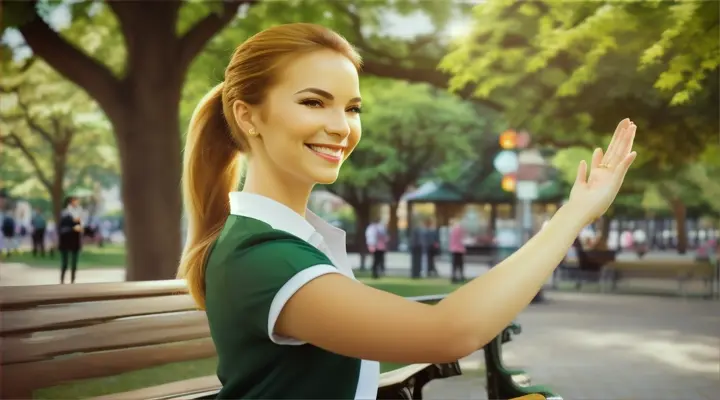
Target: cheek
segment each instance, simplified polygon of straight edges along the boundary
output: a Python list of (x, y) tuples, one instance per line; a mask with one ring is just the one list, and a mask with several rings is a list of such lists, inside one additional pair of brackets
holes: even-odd
[(275, 127), (274, 131), (283, 132), (285, 139), (296, 141), (304, 141), (318, 132), (322, 130), (324, 126), (324, 122), (322, 114), (314, 110), (311, 110), (301, 107), (290, 106), (282, 115), (276, 115), (276, 120), (280, 121), (280, 125)]
[(350, 122), (350, 134), (348, 138), (348, 145), (350, 150), (345, 158), (347, 159), (352, 152), (356, 147), (361, 139), (362, 135), (362, 131), (360, 121), (359, 123), (359, 119), (356, 123)]

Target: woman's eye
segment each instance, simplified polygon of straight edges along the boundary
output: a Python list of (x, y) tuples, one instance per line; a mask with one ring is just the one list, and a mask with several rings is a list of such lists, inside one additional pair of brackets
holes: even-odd
[(313, 99), (307, 99), (302, 101), (299, 103), (313, 108), (323, 107), (321, 106), (323, 105), (321, 101)]
[(362, 113), (362, 107), (358, 106), (353, 106), (346, 111), (355, 113), (359, 114)]

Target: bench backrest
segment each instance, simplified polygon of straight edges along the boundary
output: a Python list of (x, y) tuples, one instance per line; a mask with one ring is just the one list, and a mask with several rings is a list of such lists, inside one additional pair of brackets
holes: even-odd
[(613, 262), (607, 265), (608, 269), (616, 271), (626, 277), (639, 276), (673, 277), (702, 278), (708, 279), (713, 277), (715, 268), (709, 261), (681, 260), (643, 260), (633, 261), (619, 261)]
[(0, 398), (29, 398), (34, 390), (53, 386), (73, 380), (110, 376), (129, 371), (175, 362), (213, 357), (215, 353), (204, 312), (197, 310), (182, 280), (162, 281), (4, 287), (0, 293), (0, 359), (2, 364), (0, 371)]

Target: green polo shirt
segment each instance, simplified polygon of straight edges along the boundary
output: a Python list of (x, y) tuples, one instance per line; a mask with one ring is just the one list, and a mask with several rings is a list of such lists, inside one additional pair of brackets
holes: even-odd
[(348, 264), (344, 246), (344, 233), (309, 213), (308, 220), (281, 204), (262, 196), (239, 192), (230, 193), (231, 214), (213, 248), (206, 264), (206, 310), (211, 332), (219, 358), (218, 375), (223, 387), (217, 398), (230, 399), (367, 399), (376, 397), (379, 378), (379, 366), (377, 362), (357, 359), (336, 354), (292, 338), (281, 337), (275, 334), (274, 325), (283, 307), (296, 291), (309, 281), (328, 273), (342, 273), (354, 279)]

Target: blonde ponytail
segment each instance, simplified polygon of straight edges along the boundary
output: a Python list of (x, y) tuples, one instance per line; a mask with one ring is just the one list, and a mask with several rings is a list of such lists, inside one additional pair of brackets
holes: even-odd
[(185, 278), (190, 293), (201, 309), (205, 308), (205, 263), (211, 247), (220, 232), (229, 213), (228, 193), (237, 189), (239, 178), (240, 146), (234, 139), (223, 112), (223, 83), (212, 89), (200, 102), (194, 111), (187, 134), (184, 154), (183, 181), (182, 185), (185, 210), (188, 222), (187, 237), (177, 274), (177, 278)]

